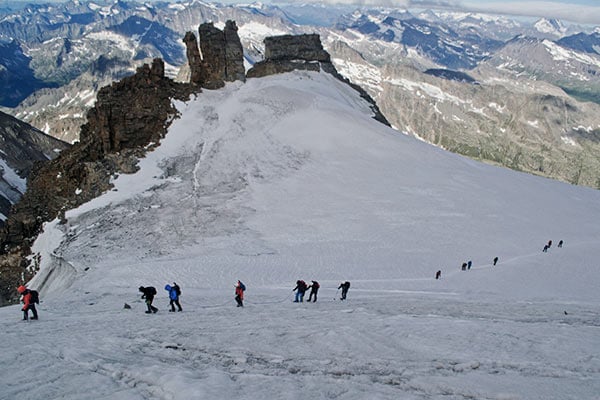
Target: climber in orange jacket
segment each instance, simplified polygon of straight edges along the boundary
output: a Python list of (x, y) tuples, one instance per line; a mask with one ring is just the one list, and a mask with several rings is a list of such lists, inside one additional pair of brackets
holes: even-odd
[(33, 298), (31, 290), (22, 285), (17, 288), (18, 293), (19, 293), (23, 296), (22, 300), (24, 304), (22, 308), (23, 314), (24, 312), (23, 320), (28, 320), (28, 311), (31, 310), (33, 314), (31, 318), (33, 321), (38, 319), (37, 311), (35, 305), (36, 299)]

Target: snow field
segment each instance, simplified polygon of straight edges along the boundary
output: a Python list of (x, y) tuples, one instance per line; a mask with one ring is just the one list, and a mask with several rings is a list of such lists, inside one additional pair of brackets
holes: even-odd
[[(298, 72), (227, 85), (223, 90), (206, 91), (186, 103), (176, 104), (182, 112), (159, 147), (139, 163), (139, 173), (116, 177), (114, 190), (67, 214), (68, 224), (49, 223), (33, 248), (42, 255), (42, 270), (29, 285), (41, 291), (40, 321), (21, 324), (18, 306), (0, 309), (4, 345), (1, 358), (8, 367), (0, 375), (0, 398), (215, 399), (297, 398), (340, 399), (597, 399), (600, 392), (599, 327), (600, 192), (477, 163), (407, 137), (372, 120), (370, 110), (354, 91), (326, 74)], [(322, 284), (317, 303), (291, 303), (296, 279), (317, 280)], [(168, 313), (165, 284), (175, 281), (183, 287), (182, 313)], [(156, 286), (158, 314), (147, 316), (137, 286)], [(235, 308), (233, 285), (239, 278), (248, 286), (245, 308)], [(338, 284), (345, 279), (352, 282), (347, 301), (334, 300)], [(473, 260), (472, 270), (460, 272), (461, 263)], [(540, 250), (550, 238), (555, 242), (547, 254)], [(434, 280), (435, 271), (442, 270), (442, 280)], [(561, 238), (566, 246), (555, 248)]]

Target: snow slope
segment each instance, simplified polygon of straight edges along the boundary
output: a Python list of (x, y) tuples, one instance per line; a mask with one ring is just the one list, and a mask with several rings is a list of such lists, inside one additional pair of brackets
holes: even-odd
[[(19, 323), (19, 307), (0, 308), (3, 339), (0, 399), (188, 399), (327, 398), (349, 399), (597, 399), (600, 388), (600, 300), (598, 270), (600, 255), (600, 192), (478, 163), (398, 133), (372, 120), (368, 106), (350, 87), (323, 73), (297, 72), (231, 84), (176, 106), (183, 112), (159, 147), (140, 162), (139, 173), (117, 177), (113, 191), (67, 214), (68, 224), (49, 223), (34, 246), (42, 256), (42, 270), (29, 285), (41, 290), (40, 321)], [(317, 303), (292, 303), (292, 289), (297, 279), (318, 280), (322, 286)], [(184, 313), (166, 313), (167, 293), (161, 288), (174, 280), (182, 286)], [(157, 287), (159, 314), (147, 316), (136, 289), (140, 285)], [(246, 308), (234, 307), (233, 285), (239, 278), (247, 284)], [(336, 290), (342, 280), (352, 281), (347, 301), (341, 302)], [(460, 272), (461, 263), (472, 259), (472, 270)], [(555, 243), (546, 254), (540, 251), (550, 238)], [(494, 255), (501, 259), (496, 267), (490, 265)], [(438, 269), (442, 270), (442, 280), (432, 278)]]

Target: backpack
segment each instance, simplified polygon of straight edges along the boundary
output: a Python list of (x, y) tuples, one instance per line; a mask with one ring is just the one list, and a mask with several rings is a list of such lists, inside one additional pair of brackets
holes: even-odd
[(350, 282), (348, 281), (346, 281), (346, 286), (349, 290), (350, 286)]
[(35, 290), (30, 290), (31, 299), (31, 303), (35, 304), (39, 304), (39, 293)]
[(242, 291), (245, 291), (246, 290), (246, 286), (240, 281), (239, 282), (239, 286)]
[(180, 288), (176, 283), (173, 287), (178, 297), (181, 296), (181, 290)]
[(312, 285), (312, 286), (314, 289), (318, 289), (320, 288), (320, 284), (318, 282), (314, 281)]
[(147, 288), (148, 294), (149, 294), (153, 296), (155, 296), (157, 293), (155, 288), (153, 287), (149, 287)]

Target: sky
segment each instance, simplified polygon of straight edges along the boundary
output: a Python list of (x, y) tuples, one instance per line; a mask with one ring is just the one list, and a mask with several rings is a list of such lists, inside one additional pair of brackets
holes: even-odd
[[(339, 4), (351, 4), (375, 6), (394, 6), (408, 8), (434, 8), (451, 10), (496, 13), (518, 16), (525, 16), (554, 18), (588, 24), (600, 24), (600, 2), (596, 0), (568, 0), (552, 1), (482, 0), (358, 0), (312, 1), (308, 0), (304, 2)], [(284, 3), (286, 0), (278, 0), (274, 2)]]
[[(531, 0), (527, 1), (509, 0), (502, 1), (498, 0), (332, 0), (328, 1), (304, 0), (301, 3), (329, 4), (367, 6), (386, 6), (406, 8), (427, 8), (469, 12), (478, 12), (493, 13), (517, 16), (553, 18), (585, 24), (600, 25), (600, 0), (549, 0), (545, 1)], [(261, 0), (260, 2), (267, 4), (282, 4), (287, 3), (298, 4), (298, 1), (290, 0)], [(226, 0), (216, 1), (204, 0), (208, 2), (217, 2), (226, 4), (245, 3), (251, 3), (251, 0)], [(0, 4), (31, 3), (37, 0), (0, 0)], [(37, 2), (56, 2), (65, 0), (42, 0)]]

